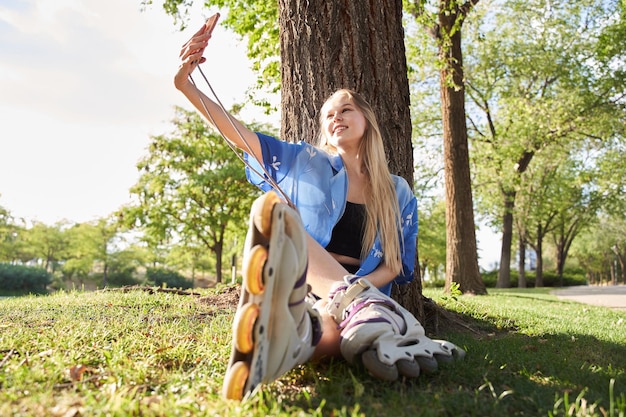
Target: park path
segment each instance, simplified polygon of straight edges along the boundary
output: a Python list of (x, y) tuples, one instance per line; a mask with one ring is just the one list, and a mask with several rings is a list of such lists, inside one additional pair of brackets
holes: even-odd
[(626, 285), (617, 285), (613, 286), (576, 286), (559, 289), (550, 292), (560, 299), (570, 300), (591, 305), (607, 307), (613, 309), (626, 311)]

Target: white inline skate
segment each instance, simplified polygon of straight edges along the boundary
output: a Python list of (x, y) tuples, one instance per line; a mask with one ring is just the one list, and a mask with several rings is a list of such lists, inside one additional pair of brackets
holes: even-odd
[(419, 376), (421, 371), (428, 373), (435, 372), (438, 368), (438, 362), (447, 362), (465, 357), (465, 351), (450, 342), (430, 339), (425, 334), (424, 328), (414, 316), (392, 299), (382, 293), (364, 278), (346, 276), (343, 282), (338, 282), (331, 291), (326, 309), (335, 320), (341, 330), (341, 354), (348, 362), (353, 363), (359, 358), (369, 373), (378, 378), (392, 381), (401, 376), (415, 378)]
[(223, 386), (223, 396), (229, 399), (240, 400), (253, 393), (260, 384), (272, 382), (296, 366), (306, 362), (311, 356), (321, 336), (321, 331), (319, 315), (305, 299), (308, 292), (306, 281), (307, 260), (306, 235), (298, 213), (282, 201), (275, 192), (270, 192), (257, 199), (251, 209), (249, 230), (246, 239), (243, 264), (243, 283), (239, 303), (233, 324), (233, 338), (232, 351)]

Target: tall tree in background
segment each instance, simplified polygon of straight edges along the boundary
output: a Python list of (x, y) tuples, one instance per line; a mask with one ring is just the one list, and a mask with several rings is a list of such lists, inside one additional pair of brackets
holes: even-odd
[(408, 4), (407, 8), (434, 38), (438, 46), (440, 66), (440, 91), (443, 126), (444, 169), (446, 196), (446, 280), (445, 289), (449, 292), (454, 281), (463, 293), (486, 294), (486, 288), (480, 274), (478, 262), (470, 171), (465, 105), (465, 86), (461, 37), (461, 29), (467, 16), (478, 0), (463, 2), (452, 0), (443, 0), (438, 2), (436, 16), (427, 11), (427, 0), (416, 0)]

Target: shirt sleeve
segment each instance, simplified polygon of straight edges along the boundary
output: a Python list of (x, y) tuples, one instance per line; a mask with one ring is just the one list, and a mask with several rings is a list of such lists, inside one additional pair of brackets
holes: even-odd
[(415, 264), (418, 227), (418, 221), (417, 200), (415, 196), (410, 192), (406, 199), (406, 204), (401, 207), (402, 224), (401, 230), (402, 272), (395, 278), (395, 282), (399, 284), (405, 284), (409, 283), (413, 280)]
[(262, 153), (262, 160), (258, 161), (249, 154), (245, 154), (246, 164), (246, 175), (249, 182), (265, 192), (272, 190), (275, 184), (280, 190), (280, 194), (290, 199), (297, 207), (306, 231), (323, 247), (328, 244), (334, 226), (343, 212), (347, 193), (347, 178), (340, 156), (333, 157), (305, 142), (292, 143), (281, 141), (273, 137), (257, 133)]
[(258, 161), (248, 153), (245, 153), (244, 157), (246, 161), (246, 174), (249, 182), (258, 187), (265, 192), (271, 191), (273, 187), (268, 182), (268, 174), (272, 180), (279, 184), (288, 176), (291, 168), (289, 162), (294, 161), (299, 150), (299, 146), (282, 141), (270, 136), (261, 133), (257, 133), (262, 151), (262, 161)]

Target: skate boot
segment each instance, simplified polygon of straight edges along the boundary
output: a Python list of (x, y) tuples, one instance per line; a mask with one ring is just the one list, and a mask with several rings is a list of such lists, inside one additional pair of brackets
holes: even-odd
[(397, 379), (400, 375), (415, 378), (419, 376), (421, 371), (428, 373), (435, 372), (438, 368), (438, 362), (447, 362), (465, 357), (465, 351), (450, 342), (430, 339), (425, 334), (424, 329), (414, 316), (392, 299), (382, 293), (364, 278), (346, 276), (343, 283), (338, 281), (331, 291), (326, 309), (335, 320), (341, 330), (341, 340), (340, 345), (342, 356), (350, 363), (357, 361), (359, 357), (368, 372), (378, 378), (392, 381)]
[(233, 340), (232, 351), (223, 386), (223, 396), (229, 399), (241, 400), (244, 396), (249, 395), (262, 383), (270, 383), (296, 366), (305, 362), (310, 358), (321, 336), (321, 327), (318, 313), (305, 299), (308, 293), (306, 278), (307, 261), (306, 234), (297, 212), (282, 202), (276, 193), (270, 192), (257, 199), (251, 209), (249, 230), (246, 239), (243, 263), (243, 283), (238, 307), (233, 323)]

